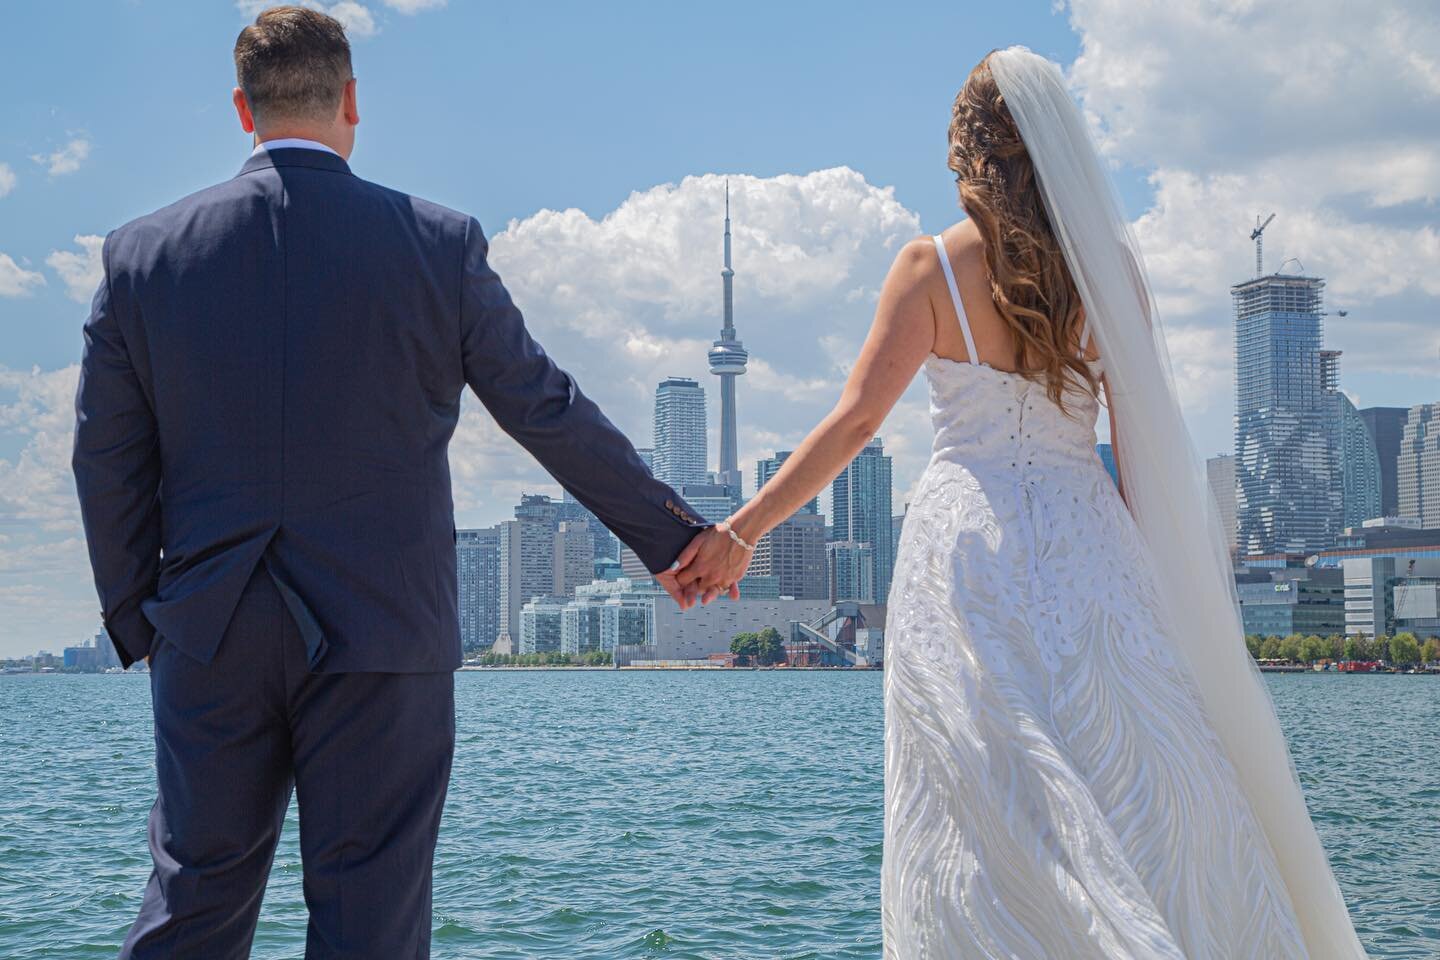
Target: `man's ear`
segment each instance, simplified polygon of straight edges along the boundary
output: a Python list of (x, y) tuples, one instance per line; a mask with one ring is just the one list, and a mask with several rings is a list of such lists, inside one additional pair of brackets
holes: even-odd
[(253, 134), (255, 130), (254, 118), (247, 100), (242, 89), (238, 86), (234, 88), (232, 97), (242, 128), (247, 134)]
[(342, 97), (343, 116), (346, 122), (352, 126), (358, 125), (359, 121), (357, 98), (357, 79), (353, 77), (346, 84)]

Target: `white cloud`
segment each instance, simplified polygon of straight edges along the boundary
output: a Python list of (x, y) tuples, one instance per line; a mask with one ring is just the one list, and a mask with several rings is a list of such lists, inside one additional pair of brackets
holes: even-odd
[[(347, 36), (353, 39), (373, 37), (379, 30), (372, 13), (366, 5), (356, 0), (337, 0), (333, 2), (322, 2), (318, 0), (300, 0), (300, 5), (323, 12), (339, 21), (345, 29)], [(244, 16), (252, 20), (263, 10), (280, 4), (273, 0), (236, 0), (236, 7)]]
[[(1440, 348), (1434, 321), (1440, 289), (1440, 80), (1440, 25), (1428, 0), (1391, 0), (1381, 8), (1329, 0), (1306, 4), (1303, 17), (1286, 7), (1243, 0), (1195, 0), (1139, 5), (1122, 0), (1069, 0), (1070, 24), (1081, 36), (1081, 53), (1066, 72), (1111, 160), (1147, 171), (1155, 199), (1135, 224), (1163, 318), (1186, 335), (1172, 338), (1172, 360), (1189, 371), (1192, 406), (1220, 411), (1228, 408), (1232, 374), (1230, 285), (1254, 274), (1254, 248), (1248, 237), (1257, 215), (1278, 214), (1265, 233), (1265, 271), (1295, 257), (1308, 273), (1326, 277), (1328, 310), (1347, 309), (1349, 319), (1330, 319), (1328, 344), (1345, 348), (1347, 371), (1423, 373)], [(1379, 345), (1374, 339), (1381, 324), (1395, 337)]]
[(23, 268), (8, 254), (0, 253), (0, 297), (18, 297), (30, 294), (34, 288), (46, 284), (43, 274)]
[(8, 164), (0, 163), (0, 199), (12, 192), (17, 182), (16, 176), (13, 170)]
[(98, 624), (98, 608), (80, 522), (70, 465), (78, 365), (51, 371), (0, 369), (0, 442), (15, 452), (0, 459), (0, 589), (0, 656), (23, 655), (44, 647), (54, 651), (92, 635)]
[(103, 277), (103, 266), (101, 256), (104, 238), (97, 235), (76, 235), (73, 240), (81, 248), (79, 252), (54, 250), (45, 261), (60, 277), (66, 286), (68, 297), (84, 304), (90, 301)]
[(77, 171), (90, 154), (92, 145), (88, 140), (81, 137), (75, 137), (58, 150), (48, 154), (35, 154), (30, 156), (32, 160), (46, 169), (51, 177), (69, 174)]
[(412, 15), (421, 11), (440, 8), (446, 6), (447, 0), (384, 0), (385, 5), (404, 14)]
[[(597, 220), (578, 210), (543, 210), (492, 235), (492, 262), (526, 316), (531, 331), (638, 446), (650, 445), (654, 384), (670, 374), (697, 376), (712, 401), (710, 449), (716, 445), (718, 391), (705, 357), (721, 323), (721, 258), (725, 178), (711, 173), (633, 193), (617, 208)], [(874, 186), (852, 169), (841, 167), (800, 175), (730, 176), (737, 329), (753, 358), (739, 386), (741, 456), (748, 475), (755, 458), (797, 444), (837, 399), (849, 363), (868, 329), (878, 288), (901, 244), (920, 233), (919, 218), (896, 200), (891, 189)], [(451, 448), (458, 507), (478, 523), (507, 515), (521, 489), (553, 489), (553, 482), (472, 403)], [(899, 407), (884, 428), (885, 443), (899, 451), (897, 488), (903, 491), (928, 456), (929, 426), (922, 404)], [(816, 344), (822, 338), (834, 339), (834, 351)]]
[(356, 38), (365, 38), (373, 36), (378, 32), (378, 28), (370, 11), (365, 5), (354, 0), (339, 0), (339, 2), (328, 4), (314, 4), (339, 21), (344, 27), (348, 36)]

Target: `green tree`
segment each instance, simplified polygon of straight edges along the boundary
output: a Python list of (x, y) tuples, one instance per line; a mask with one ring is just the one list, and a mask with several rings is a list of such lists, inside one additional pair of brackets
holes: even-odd
[(1391, 637), (1385, 633), (1376, 637), (1374, 643), (1374, 658), (1385, 661), (1393, 661), (1390, 652)]
[(785, 653), (781, 636), (778, 630), (772, 626), (767, 626), (756, 635), (756, 661), (764, 666), (784, 662), (785, 658)]
[(1247, 649), (1252, 657), (1258, 659), (1261, 655), (1261, 649), (1263, 642), (1263, 638), (1258, 634), (1251, 634), (1245, 635), (1245, 641)]
[(1431, 637), (1427, 639), (1422, 647), (1422, 660), (1427, 663), (1432, 663), (1440, 660), (1440, 638)]
[(1414, 634), (1408, 631), (1399, 633), (1391, 639), (1390, 648), (1391, 660), (1398, 664), (1414, 664), (1420, 660), (1420, 649), (1418, 641)]
[(1362, 636), (1349, 636), (1345, 638), (1343, 646), (1343, 658), (1349, 660), (1356, 660), (1361, 659), (1360, 655), (1362, 644)]
[(1303, 649), (1303, 637), (1297, 633), (1290, 633), (1281, 642), (1281, 656), (1291, 660), (1299, 661), (1302, 657)]
[(738, 661), (744, 663), (751, 663), (759, 654), (759, 635), (754, 632), (742, 632), (733, 637), (730, 646), (730, 652), (736, 656)]
[(1313, 663), (1329, 656), (1331, 643), (1317, 635), (1312, 634), (1304, 638), (1301, 650), (1302, 654), (1301, 659), (1308, 663)]
[(1265, 637), (1261, 645), (1261, 658), (1266, 659), (1276, 659), (1282, 656), (1281, 647), (1282, 642), (1280, 637), (1273, 635)]
[(1339, 660), (1346, 656), (1346, 641), (1345, 637), (1338, 633), (1332, 633), (1327, 639), (1329, 647), (1328, 656), (1333, 660)]
[(1378, 651), (1375, 638), (1362, 632), (1355, 636), (1355, 653), (1353, 659), (1368, 661), (1376, 659)]

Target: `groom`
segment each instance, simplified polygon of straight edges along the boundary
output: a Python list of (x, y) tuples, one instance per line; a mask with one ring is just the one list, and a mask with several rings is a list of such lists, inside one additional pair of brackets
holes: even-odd
[(235, 108), (257, 146), (236, 177), (113, 231), (103, 246), (104, 275), (85, 325), (73, 465), (103, 620), (124, 664), (150, 661), (158, 792), (148, 823), (154, 870), (121, 957), (231, 958), (247, 955), (289, 796), (298, 793), (309, 957), (408, 958), (429, 956), (433, 856), (454, 745), (453, 671), (460, 665), (455, 539), (447, 450), (467, 384), (502, 427), (631, 548), (684, 608), (693, 604), (668, 568), (705, 523), (674, 491), (654, 479), (629, 442), (534, 341), (487, 257), (487, 243), (475, 219), (357, 178), (347, 164), (358, 118), (349, 47), (340, 23), (314, 10), (290, 6), (266, 10), (237, 38)]

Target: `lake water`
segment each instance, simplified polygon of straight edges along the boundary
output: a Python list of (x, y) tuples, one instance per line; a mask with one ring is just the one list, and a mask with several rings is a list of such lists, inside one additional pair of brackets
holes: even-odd
[[(438, 958), (706, 958), (879, 958), (879, 897), (883, 792), (881, 678), (877, 672), (466, 672), (457, 675), (458, 745), (436, 862), (434, 956)], [(150, 866), (144, 838), (154, 779), (147, 680), (140, 676), (0, 676), (0, 957), (13, 958), (112, 957), (134, 917)], [(1434, 760), (1440, 720), (1440, 678), (1418, 676), (1268, 675), (1316, 822), (1369, 952), (1376, 957), (1440, 957), (1440, 765)], [(264, 904), (253, 957), (301, 957), (306, 926), (293, 806)]]

